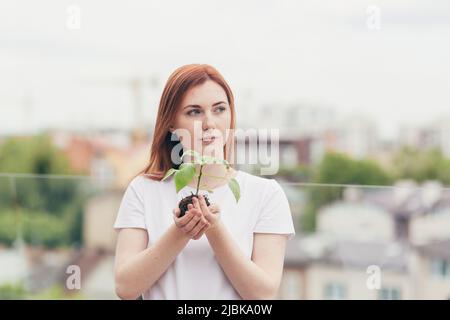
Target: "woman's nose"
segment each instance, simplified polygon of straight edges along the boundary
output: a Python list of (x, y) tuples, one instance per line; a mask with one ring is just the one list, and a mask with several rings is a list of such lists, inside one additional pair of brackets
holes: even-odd
[(212, 114), (208, 113), (205, 113), (205, 116), (203, 122), (203, 130), (214, 129), (215, 127), (215, 122), (213, 118)]

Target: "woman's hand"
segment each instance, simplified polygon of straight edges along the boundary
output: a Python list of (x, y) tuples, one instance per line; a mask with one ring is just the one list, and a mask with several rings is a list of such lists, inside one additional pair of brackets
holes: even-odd
[[(174, 218), (175, 225), (179, 228), (184, 232), (186, 236), (192, 239), (197, 240), (200, 238), (210, 225), (210, 223), (206, 220), (201, 211), (197, 209), (191, 204), (188, 205), (188, 210), (183, 217), (179, 218), (180, 213), (180, 209), (178, 207), (173, 210)], [(192, 198), (196, 200), (198, 199)]]
[(218, 225), (220, 221), (220, 209), (218, 205), (214, 204), (210, 204), (210, 206), (208, 207), (204, 198), (203, 195), (199, 195), (199, 199), (193, 197), (193, 203), (195, 208), (200, 211), (209, 223), (211, 225), (206, 229), (212, 229)]

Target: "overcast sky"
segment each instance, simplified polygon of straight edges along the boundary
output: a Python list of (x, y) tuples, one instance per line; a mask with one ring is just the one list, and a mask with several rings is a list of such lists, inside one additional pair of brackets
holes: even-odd
[[(13, 0), (0, 3), (0, 134), (44, 128), (51, 126), (80, 128), (99, 127), (129, 128), (134, 122), (133, 99), (127, 81), (133, 77), (157, 77), (161, 83), (152, 87), (147, 83), (142, 97), (145, 120), (153, 119), (164, 82), (176, 67), (188, 63), (209, 63), (218, 68), (233, 88), (237, 100), (238, 119), (259, 112), (255, 108), (262, 103), (285, 104), (296, 102), (330, 106), (343, 114), (358, 113), (374, 119), (380, 127), (382, 135), (386, 137), (395, 135), (402, 124), (424, 124), (450, 113), (450, 4), (449, 0), (417, 1), (410, 0), (386, 1), (347, 0), (343, 1), (269, 1), (265, 0), (239, 1), (121, 1), (34, 1)], [(80, 29), (71, 29), (66, 26), (75, 13), (69, 9), (71, 4), (80, 9)], [(377, 26), (377, 9), (381, 15)]]

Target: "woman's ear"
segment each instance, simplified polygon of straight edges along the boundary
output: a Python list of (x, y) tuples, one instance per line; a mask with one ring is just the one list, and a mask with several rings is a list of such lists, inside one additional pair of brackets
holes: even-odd
[(181, 137), (178, 136), (175, 132), (175, 130), (173, 126), (171, 126), (169, 127), (169, 131), (173, 137), (174, 135), (176, 139), (176, 140), (181, 141), (182, 141)]

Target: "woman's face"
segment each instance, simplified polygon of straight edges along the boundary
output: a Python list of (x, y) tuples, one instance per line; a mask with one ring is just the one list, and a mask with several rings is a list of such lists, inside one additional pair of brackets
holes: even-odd
[(184, 150), (192, 149), (202, 154), (216, 157), (224, 159), (223, 150), (231, 124), (231, 112), (226, 93), (222, 87), (213, 81), (208, 80), (202, 84), (194, 87), (187, 91), (177, 111), (174, 122), (170, 128), (171, 132), (175, 132), (180, 139)]

